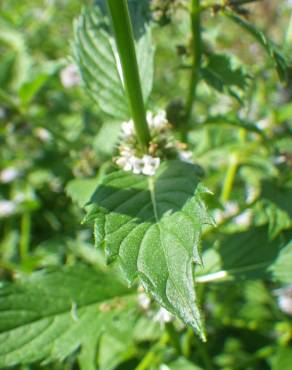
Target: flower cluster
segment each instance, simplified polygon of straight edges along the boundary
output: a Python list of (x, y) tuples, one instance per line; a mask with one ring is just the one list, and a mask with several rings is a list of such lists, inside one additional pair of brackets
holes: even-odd
[(153, 112), (147, 112), (147, 121), (150, 131), (151, 137), (151, 141), (149, 145), (148, 153), (145, 154), (139, 151), (138, 147), (139, 147), (135, 133), (133, 120), (122, 123), (121, 144), (119, 148), (119, 156), (115, 159), (115, 163), (121, 168), (126, 171), (131, 171), (136, 174), (142, 174), (148, 176), (153, 176), (160, 165), (162, 159), (173, 159), (178, 158), (183, 161), (191, 162), (192, 153), (185, 150), (185, 145), (175, 140), (171, 134), (171, 126), (167, 119), (165, 111), (161, 110), (156, 114), (151, 113)]
[(116, 164), (122, 168), (126, 171), (131, 171), (136, 174), (142, 174), (150, 176), (153, 176), (160, 164), (160, 158), (156, 157), (153, 157), (149, 155), (145, 155), (141, 158), (135, 156), (133, 151), (132, 151), (127, 148), (124, 148), (120, 150), (121, 156), (116, 160)]

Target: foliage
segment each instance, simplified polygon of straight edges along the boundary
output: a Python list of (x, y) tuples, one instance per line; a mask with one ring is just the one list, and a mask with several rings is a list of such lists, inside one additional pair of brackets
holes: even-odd
[[(60, 370), (129, 370), (193, 370), (288, 369), (291, 359), (292, 324), (291, 271), (292, 180), (291, 63), (292, 22), (288, 2), (175, 0), (169, 1), (127, 0), (130, 13), (140, 81), (134, 81), (135, 73), (127, 74), (119, 46), (114, 20), (107, 5), (111, 0), (83, 1), (28, 1), (5, 0), (0, 6), (0, 293), (0, 368)], [(150, 137), (146, 144), (136, 139), (147, 120)], [(149, 112), (138, 121), (133, 113), (133, 95), (141, 113)], [(140, 86), (142, 92), (132, 91), (129, 95), (129, 86)], [(132, 57), (128, 49), (123, 51), (129, 64)], [(125, 26), (121, 16), (119, 27)]]

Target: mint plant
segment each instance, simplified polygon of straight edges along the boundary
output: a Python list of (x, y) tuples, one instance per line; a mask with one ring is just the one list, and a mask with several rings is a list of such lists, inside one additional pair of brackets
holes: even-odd
[[(255, 15), (262, 2), (254, 0), (219, 1), (207, 0), (96, 0), (80, 9), (73, 1), (70, 15), (75, 17), (70, 60), (64, 61), (64, 47), (69, 41), (53, 37), (42, 44), (33, 39), (26, 39), (6, 23), (14, 21), (8, 4), (4, 20), (0, 15), (0, 50), (10, 51), (0, 64), (1, 95), (5, 128), (0, 133), (3, 140), (0, 179), (1, 194), (0, 203), (1, 232), (0, 289), (0, 368), (105, 370), (270, 369), (276, 370), (288, 368), (292, 358), (291, 341), (291, 157), (291, 24), (285, 34), (285, 43), (278, 24), (270, 35), (263, 19)], [(30, 59), (29, 48), (36, 51), (48, 48), (51, 61), (39, 68), (35, 59)], [(51, 22), (58, 16), (57, 4), (49, 4), (45, 14)], [(33, 34), (46, 33), (49, 22), (41, 26), (36, 23)], [(283, 18), (288, 22), (288, 12), (283, 5)]]
[[(194, 278), (193, 263), (200, 263), (199, 243), (202, 225), (209, 222), (203, 199), (204, 189), (201, 187), (197, 169), (194, 165), (176, 161), (175, 157), (179, 151), (179, 143), (170, 143), (166, 117), (161, 113), (153, 117), (150, 112), (146, 116), (134, 45), (134, 39), (130, 24), (127, 2), (108, 1), (108, 5), (114, 31), (118, 54), (120, 58), (123, 81), (133, 120), (123, 125), (127, 135), (126, 140), (120, 144), (120, 156), (115, 162), (127, 171), (114, 172), (104, 176), (99, 186), (90, 201), (92, 207), (85, 220), (95, 220), (95, 235), (97, 246), (104, 245), (108, 261), (112, 262), (117, 258), (131, 285), (137, 276), (147, 292), (151, 293), (159, 303), (197, 330), (204, 339), (205, 337), (194, 288)], [(135, 128), (135, 133), (127, 133)], [(159, 128), (164, 125), (163, 132)]]

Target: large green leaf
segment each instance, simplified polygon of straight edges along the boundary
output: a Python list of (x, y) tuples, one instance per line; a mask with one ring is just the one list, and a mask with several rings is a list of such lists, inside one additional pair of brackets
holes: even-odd
[(107, 274), (82, 265), (72, 266), (45, 273), (41, 272), (19, 282), (3, 286), (0, 291), (0, 367), (6, 367), (21, 363), (28, 363), (43, 360), (50, 361), (63, 359), (81, 347), (81, 360), (84, 350), (87, 355), (86, 369), (94, 369), (97, 348), (96, 348), (99, 337), (105, 330), (116, 330), (113, 328), (126, 320), (132, 320), (133, 314), (133, 301), (132, 292), (111, 274)]
[[(102, 7), (95, 6), (86, 9), (76, 22), (75, 29), (74, 56), (80, 70), (82, 78), (87, 89), (91, 96), (98, 105), (102, 111), (120, 121), (129, 119), (130, 115), (126, 94), (123, 85), (119, 57), (116, 49), (116, 45), (111, 33), (109, 20)], [(149, 27), (144, 25), (143, 30), (143, 34), (139, 34), (136, 44), (137, 57), (144, 99), (146, 102), (152, 89), (153, 75), (153, 70), (154, 48), (152, 44), (151, 31)], [(141, 27), (137, 25), (137, 31), (141, 32)]]
[(178, 161), (170, 161), (162, 164), (154, 177), (149, 177), (128, 172), (117, 171), (105, 177), (91, 200), (92, 207), (85, 220), (95, 220), (95, 232), (97, 244), (104, 245), (109, 263), (117, 258), (130, 284), (138, 276), (145, 287), (161, 305), (197, 330), (203, 338), (203, 329), (197, 299), (194, 288), (194, 263), (200, 263), (199, 246), (199, 241), (203, 223), (210, 223), (202, 197), (205, 190), (200, 184), (196, 166)]

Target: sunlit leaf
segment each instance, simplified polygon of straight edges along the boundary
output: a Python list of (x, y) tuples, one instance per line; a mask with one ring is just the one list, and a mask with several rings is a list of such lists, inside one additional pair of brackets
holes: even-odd
[(150, 177), (119, 171), (105, 177), (91, 200), (92, 208), (86, 217), (87, 221), (97, 219), (95, 225), (95, 233), (98, 243), (105, 246), (106, 254), (109, 262), (117, 259), (125, 274), (130, 284), (138, 277), (144, 286), (161, 305), (198, 331), (204, 338), (203, 328), (194, 287), (194, 279), (193, 272), (194, 264), (200, 263), (199, 242), (203, 224), (210, 222), (202, 197), (206, 191), (200, 184), (196, 166), (178, 161), (170, 161), (162, 164), (154, 177)]

